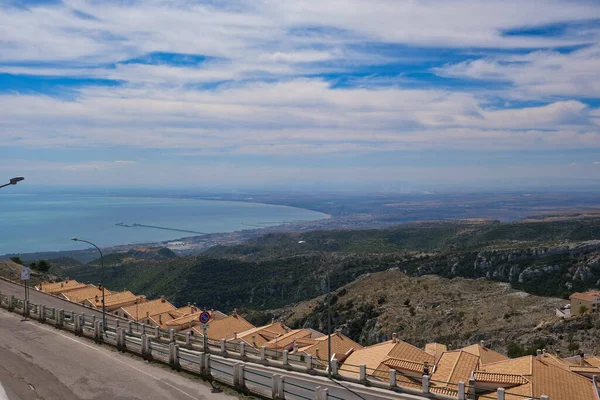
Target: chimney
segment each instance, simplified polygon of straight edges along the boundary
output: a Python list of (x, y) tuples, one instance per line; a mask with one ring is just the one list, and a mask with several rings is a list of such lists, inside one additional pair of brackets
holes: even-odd
[(424, 363), (423, 371), (423, 375), (430, 375), (429, 364), (426, 360)]
[(158, 321), (161, 326), (162, 324), (162, 314), (159, 314), (158, 317)]
[(163, 295), (159, 298), (161, 299), (161, 303), (165, 303), (166, 301), (165, 296)]
[(483, 340), (480, 341), (480, 346), (483, 348), (485, 348), (485, 341)]
[(233, 315), (235, 317), (237, 317), (237, 308), (234, 308), (232, 316)]
[(584, 366), (585, 364), (585, 354), (582, 350), (579, 354), (580, 358), (580, 366)]
[(319, 354), (319, 349), (315, 349), (315, 354), (317, 359), (320, 359)]
[(537, 359), (540, 359), (542, 354), (542, 350), (541, 349), (537, 349)]
[(547, 357), (548, 356), (548, 352), (547, 354), (545, 347), (542, 351), (544, 357)]
[(237, 339), (237, 332), (234, 332), (234, 339)]
[(560, 349), (556, 349), (555, 351), (556, 357), (560, 358), (560, 353), (561, 353)]
[(392, 343), (396, 343), (398, 342), (397, 337), (397, 333), (392, 333)]

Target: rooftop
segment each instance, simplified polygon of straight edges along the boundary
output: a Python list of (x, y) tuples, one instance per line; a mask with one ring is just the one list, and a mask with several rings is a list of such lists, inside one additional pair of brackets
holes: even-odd
[[(254, 328), (254, 326), (238, 314), (233, 314), (233, 315), (220, 319), (211, 321), (207, 330), (208, 339), (219, 340), (229, 338), (240, 332), (248, 331), (250, 329)], [(198, 326), (191, 328), (202, 335), (204, 330)]]
[[(274, 322), (264, 326), (253, 328), (243, 331), (238, 332), (237, 339), (242, 340), (251, 345), (257, 347), (261, 347), (279, 335), (283, 335), (290, 330), (286, 326), (279, 322)], [(232, 335), (227, 339), (233, 339), (233, 335)]]
[[(132, 292), (128, 291), (119, 292), (113, 293), (109, 295), (105, 295), (105, 306), (110, 307), (128, 304), (135, 301), (136, 299), (145, 300), (145, 296), (136, 297)], [(102, 297), (103, 296), (99, 295), (86, 299), (91, 305), (97, 308), (102, 308)]]
[(478, 356), (480, 364), (484, 365), (490, 363), (507, 360), (510, 358), (502, 354), (487, 348), (480, 344), (473, 345), (462, 348), (462, 350), (472, 354)]
[(157, 299), (148, 301), (138, 302), (138, 304), (123, 306), (125, 307), (120, 308), (133, 319), (137, 321), (144, 318), (148, 316), (152, 316), (160, 314), (166, 312), (171, 311), (177, 309), (172, 304), (162, 297), (161, 299)]
[(59, 293), (71, 289), (78, 289), (87, 287), (87, 284), (80, 283), (74, 280), (67, 280), (53, 283), (47, 282), (40, 283), (37, 288), (41, 291), (52, 294)]
[[(96, 295), (101, 296), (103, 291), (98, 287), (93, 285), (87, 285), (86, 287), (80, 288), (72, 288), (68, 290), (59, 293), (67, 300), (74, 302), (80, 303), (89, 298), (95, 297)], [(108, 290), (104, 288), (105, 296), (109, 295), (112, 293)]]
[(462, 349), (461, 350), (457, 350), (445, 352), (436, 363), (434, 372), (431, 376), (432, 381), (438, 381), (435, 386), (456, 390), (459, 381), (468, 382), (472, 372), (477, 369), (480, 359), (480, 357)]
[(264, 344), (264, 346), (274, 349), (276, 348), (279, 349), (291, 348), (296, 340), (300, 339), (304, 339), (304, 343), (308, 340), (312, 339), (315, 337), (324, 336), (323, 334), (318, 332), (311, 329), (296, 329), (280, 335)]
[(570, 297), (570, 299), (573, 299), (580, 300), (588, 302), (592, 302), (600, 300), (600, 291), (598, 290), (592, 290), (594, 291), (581, 292), (573, 293)]
[(438, 343), (427, 343), (425, 347), (425, 352), (435, 357), (436, 360), (440, 358), (442, 354), (448, 350), (446, 345)]
[[(336, 332), (331, 335), (331, 351), (332, 355), (336, 355), (338, 360), (340, 355), (346, 354), (349, 350), (353, 349), (354, 351), (362, 349), (363, 347), (349, 338), (339, 332)], [(312, 343), (299, 348), (299, 352), (310, 354), (314, 357), (322, 361), (327, 361), (328, 347), (328, 337), (325, 335), (315, 339), (311, 339)]]

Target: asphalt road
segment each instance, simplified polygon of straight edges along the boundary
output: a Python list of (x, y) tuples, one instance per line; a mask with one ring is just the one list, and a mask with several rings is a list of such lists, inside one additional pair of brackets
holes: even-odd
[(78, 399), (111, 400), (139, 399), (147, 400), (234, 399), (238, 398), (221, 393), (211, 393), (211, 386), (201, 381), (189, 379), (167, 369), (156, 366), (131, 356), (113, 351), (90, 341), (33, 321), (24, 321), (18, 316), (0, 308), (0, 400), (74, 400)]

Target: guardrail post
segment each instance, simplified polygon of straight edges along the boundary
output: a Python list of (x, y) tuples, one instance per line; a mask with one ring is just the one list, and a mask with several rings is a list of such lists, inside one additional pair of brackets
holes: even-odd
[(40, 304), (38, 307), (38, 320), (43, 323), (43, 321), (44, 323), (46, 318), (45, 311), (45, 306), (44, 304)]
[(179, 365), (179, 346), (174, 343), (170, 343), (169, 346), (169, 363), (173, 368), (177, 368)]
[(240, 389), (245, 387), (245, 375), (244, 364), (241, 363), (237, 363), (233, 365), (233, 374), (234, 386), (239, 389)]
[(204, 362), (203, 375), (206, 377), (210, 377), (211, 375), (211, 362), (210, 354), (204, 354)]
[(118, 319), (116, 319), (116, 328), (119, 328), (120, 326), (120, 320)]
[(280, 377), (279, 375), (274, 374), (272, 377), (272, 398), (275, 399), (280, 399), (279, 395)]
[(94, 337), (96, 341), (101, 342), (103, 339), (103, 326), (102, 321), (95, 321), (94, 326)]
[(475, 379), (472, 377), (471, 377), (468, 382), (468, 395), (469, 399), (474, 400), (475, 400), (476, 396), (475, 389)]
[(427, 394), (430, 393), (430, 376), (428, 375), (423, 375), (422, 378), (422, 391)]
[(282, 354), (282, 362), (284, 367), (289, 365), (289, 352), (288, 350), (284, 350)]
[(60, 309), (56, 310), (55, 311), (55, 326), (59, 328), (63, 326), (64, 322), (64, 310)]
[(549, 397), (545, 395), (541, 395), (543, 396), (540, 396), (540, 400), (549, 400)]
[(92, 325), (95, 326), (96, 319), (96, 315), (94, 313), (92, 316)]
[(75, 326), (74, 331), (76, 335), (81, 335), (83, 332), (83, 328), (82, 323), (83, 319), (82, 315), (75, 315), (74, 318)]
[(175, 341), (175, 334), (174, 329), (170, 328), (172, 329), (169, 329), (169, 341), (170, 343), (174, 343)]
[(226, 339), (222, 339), (220, 342), (220, 351), (222, 356), (226, 356), (227, 354), (226, 343)]
[[(334, 359), (330, 361), (331, 367), (331, 372), (333, 376), (337, 376), (338, 374), (339, 367), (338, 365), (338, 361), (335, 359)], [(366, 368), (365, 370), (365, 381), (366, 379)]]
[(155, 329), (155, 331), (154, 336), (158, 339), (160, 339), (160, 327), (156, 326)]
[(465, 382), (461, 381), (459, 381), (458, 384), (458, 400), (465, 400), (465, 392), (466, 394), (465, 387)]
[(186, 333), (186, 337), (185, 342), (187, 347), (191, 347), (191, 332), (189, 331), (187, 332)]
[(265, 346), (261, 346), (260, 351), (260, 359), (263, 363), (266, 362), (267, 357), (266, 354), (266, 348)]
[(23, 303), (23, 313), (24, 317), (25, 317), (29, 316), (29, 300), (24, 300)]
[[(367, 380), (366, 371), (366, 365), (362, 364), (360, 365), (359, 366), (359, 377), (360, 381), (364, 382)], [(333, 362), (332, 365), (333, 367)], [(334, 361), (336, 361), (335, 359)]]
[(328, 400), (329, 398), (328, 388), (324, 388), (322, 391), (322, 400)]
[(498, 388), (497, 393), (497, 400), (505, 400), (505, 389), (503, 388)]
[(147, 335), (141, 335), (141, 350), (142, 356), (144, 359), (148, 359), (149, 352), (148, 345), (148, 339)]
[(129, 321), (128, 324), (128, 333), (131, 334), (133, 333), (133, 321)]
[(14, 295), (10, 295), (8, 299), (8, 311), (12, 311), (11, 312), (14, 310), (16, 301), (15, 302), (15, 297)]
[(285, 378), (283, 375), (279, 375), (279, 380), (278, 395), (278, 399), (285, 399)]
[(307, 371), (311, 371), (313, 367), (312, 362), (312, 355), (308, 354), (306, 356), (306, 367)]
[(243, 359), (245, 356), (245, 342), (241, 341), (240, 344), (240, 357)]
[(392, 369), (390, 369), (389, 374), (389, 383), (391, 388), (395, 388), (397, 386), (396, 377), (396, 370)]

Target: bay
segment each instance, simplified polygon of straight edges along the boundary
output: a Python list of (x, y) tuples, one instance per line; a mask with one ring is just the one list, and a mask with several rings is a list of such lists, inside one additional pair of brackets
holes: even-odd
[[(326, 214), (292, 207), (254, 203), (158, 197), (115, 197), (84, 195), (30, 194), (1, 194), (0, 199), (0, 254), (84, 249), (86, 245), (71, 241), (72, 236), (87, 240), (102, 246), (110, 246), (163, 241), (198, 235), (197, 233), (220, 233), (278, 225), (291, 222), (316, 220), (326, 218)], [(137, 224), (170, 229), (162, 229), (146, 227), (121, 227), (118, 223), (129, 225)]]

